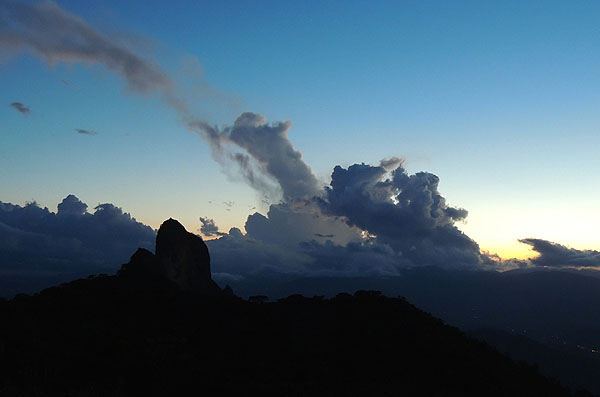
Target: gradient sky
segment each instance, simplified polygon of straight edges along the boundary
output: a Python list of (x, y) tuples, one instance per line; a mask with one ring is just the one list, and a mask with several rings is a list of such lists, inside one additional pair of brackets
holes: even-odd
[[(384, 157), (403, 156), (408, 172), (428, 171), (440, 176), (440, 190), (450, 205), (469, 210), (467, 223), (458, 226), (486, 250), (508, 257), (528, 257), (528, 249), (516, 239), (533, 236), (582, 249), (600, 249), (597, 227), (600, 222), (600, 3), (593, 1), (502, 1), (392, 1), (388, 2), (320, 1), (226, 1), (130, 2), (99, 0), (93, 3), (61, 0), (57, 4), (167, 69), (185, 90), (198, 115), (217, 125), (231, 124), (242, 110), (264, 114), (270, 121), (292, 120), (289, 137), (318, 177), (326, 184), (335, 164), (376, 163)], [(254, 191), (225, 173), (211, 158), (207, 143), (181, 125), (176, 115), (153, 96), (143, 97), (126, 89), (123, 80), (99, 66), (75, 64), (49, 65), (28, 53), (12, 56), (0, 52), (0, 181), (0, 201), (22, 204), (34, 200), (52, 210), (70, 192), (91, 206), (110, 201), (155, 228), (167, 217), (179, 218), (189, 230), (199, 230), (198, 216), (212, 217), (223, 230), (242, 225), (250, 212), (268, 210)], [(32, 110), (22, 115), (8, 104), (19, 101)], [(78, 134), (75, 129), (94, 131), (96, 135)]]

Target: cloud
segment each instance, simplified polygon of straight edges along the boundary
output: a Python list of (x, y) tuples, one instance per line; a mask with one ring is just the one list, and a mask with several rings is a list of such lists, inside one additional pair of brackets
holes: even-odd
[(97, 133), (98, 132), (94, 131), (83, 129), (76, 128), (75, 131), (80, 134), (87, 135), (97, 135)]
[[(50, 1), (35, 4), (5, 0), (0, 3), (0, 49), (16, 52), (29, 51), (50, 64), (61, 62), (102, 65), (124, 79), (129, 90), (142, 94), (158, 94), (165, 104), (177, 112), (186, 128), (202, 137), (210, 146), (212, 155), (229, 177), (245, 181), (260, 194), (261, 201), (270, 205), (268, 214), (252, 213), (245, 222), (246, 235), (234, 228), (224, 235), (211, 218), (200, 218), (204, 235), (221, 237), (209, 242), (216, 272), (231, 277), (259, 272), (278, 272), (298, 274), (394, 274), (403, 267), (435, 265), (450, 268), (490, 269), (508, 265), (492, 255), (480, 252), (478, 244), (456, 228), (456, 223), (466, 219), (468, 211), (448, 205), (438, 190), (439, 177), (425, 171), (409, 175), (403, 167), (403, 159), (396, 157), (382, 160), (378, 165), (354, 164), (347, 168), (334, 167), (329, 186), (323, 188), (288, 136), (292, 123), (288, 121), (270, 123), (260, 114), (244, 111), (231, 126), (218, 127), (194, 115), (172, 78), (153, 62), (138, 55), (132, 48), (116, 41)], [(90, 263), (100, 266), (112, 266), (125, 261), (138, 246), (151, 248), (155, 232), (110, 203), (97, 206), (93, 214), (87, 213), (87, 206), (71, 194), (60, 205), (56, 214), (40, 208), (34, 203), (24, 207), (0, 203), (0, 251), (5, 259), (2, 265), (28, 263), (50, 268), (71, 267), (76, 263)], [(597, 252), (574, 250), (541, 240), (525, 239), (541, 255), (531, 262), (544, 267), (566, 262), (573, 266), (596, 266)], [(25, 105), (15, 102), (11, 106), (24, 114)], [(79, 134), (94, 135), (94, 131), (75, 129)]]
[(106, 36), (91, 27), (83, 20), (61, 9), (56, 3), (49, 1), (33, 4), (23, 2), (3, 1), (0, 5), (0, 18), (2, 22), (0, 30), (0, 47), (15, 50), (29, 50), (52, 64), (59, 62), (80, 62), (92, 64), (101, 64), (123, 77), (131, 90), (143, 93), (159, 88), (164, 89), (171, 85), (171, 81), (163, 72), (128, 49), (115, 43)]
[(325, 189), (326, 193), (323, 199), (318, 200), (325, 214), (342, 217), (350, 226), (355, 226), (373, 236), (381, 243), (388, 245), (416, 265), (457, 266), (471, 267), (489, 263), (488, 259), (481, 253), (478, 245), (455, 226), (456, 222), (465, 219), (467, 215), (466, 210), (448, 206), (438, 190), (439, 178), (433, 174), (421, 172), (409, 176), (402, 166), (402, 162), (397, 160), (392, 163), (383, 161), (381, 166), (374, 166), (363, 164), (355, 164), (345, 169), (339, 166), (334, 168), (330, 185)]
[(22, 114), (26, 114), (30, 113), (30, 109), (26, 106), (23, 104), (19, 102), (14, 102), (9, 105), (12, 107)]
[(218, 239), (206, 241), (211, 255), (211, 270), (216, 273), (241, 276), (263, 274), (307, 274), (305, 265), (311, 261), (310, 257), (297, 250), (290, 250), (282, 246), (253, 239), (241, 233), (240, 229), (232, 228), (227, 234)]
[[(239, 229), (234, 228), (220, 238), (206, 242), (211, 253), (211, 268), (217, 273), (242, 277), (259, 275), (266, 276), (288, 275), (297, 276), (336, 276), (340, 277), (359, 276), (382, 276), (397, 275), (399, 270), (410, 265), (404, 258), (390, 247), (375, 240), (361, 238), (358, 230), (352, 229), (342, 221), (324, 216), (315, 219), (305, 211), (279, 204), (272, 206), (267, 217), (255, 213), (249, 217), (246, 226), (248, 233), (244, 235)], [(346, 228), (347, 235), (346, 242), (335, 242), (328, 238), (316, 240), (310, 233), (315, 227), (319, 228), (328, 227)], [(259, 223), (248, 227), (259, 218)], [(332, 226), (330, 222), (340, 222)], [(280, 227), (287, 223), (286, 228)]]
[(0, 268), (0, 272), (15, 271), (24, 273), (81, 272), (113, 271), (126, 261), (138, 247), (153, 249), (155, 234), (153, 229), (138, 222), (128, 214), (112, 204), (107, 203), (96, 206), (93, 213), (87, 213), (87, 205), (73, 195), (69, 195), (59, 204), (57, 213), (39, 207), (35, 202), (22, 206), (0, 202)]
[(404, 164), (404, 160), (398, 157), (393, 157), (386, 159), (382, 159), (380, 162), (380, 166), (384, 168), (387, 171), (391, 171), (396, 169)]
[(291, 122), (285, 121), (269, 124), (263, 115), (250, 112), (244, 112), (235, 121), (233, 125), (219, 128), (200, 120), (192, 120), (187, 123), (188, 127), (197, 132), (209, 142), (212, 150), (213, 158), (227, 170), (234, 165), (233, 177), (239, 176), (266, 199), (268, 203), (275, 202), (280, 200), (287, 201), (311, 198), (320, 192), (319, 184), (311, 169), (304, 161), (300, 152), (294, 148), (287, 135), (291, 126)]
[(252, 275), (266, 273), (278, 273), (311, 276), (386, 276), (399, 274), (402, 269), (418, 266), (435, 266), (453, 269), (501, 270), (515, 267), (515, 263), (509, 263), (482, 252), (476, 243), (457, 229), (455, 223), (468, 216), (465, 210), (448, 206), (438, 190), (439, 179), (435, 175), (427, 173), (407, 174), (400, 159), (383, 160), (380, 166), (356, 164), (347, 168), (335, 167), (330, 185), (311, 199), (289, 201), (271, 205), (267, 214), (254, 213), (249, 216), (245, 224), (246, 234), (234, 229), (219, 239), (208, 242), (215, 271), (225, 274)]
[(592, 250), (578, 250), (545, 240), (532, 238), (518, 240), (522, 243), (530, 245), (533, 250), (540, 254), (538, 257), (529, 260), (534, 265), (548, 267), (600, 267), (600, 252)]
[[(124, 45), (113, 40), (88, 24), (82, 19), (62, 9), (55, 3), (50, 1), (34, 4), (9, 1), (3, 1), (0, 5), (0, 48), (14, 52), (28, 50), (51, 64), (61, 62), (103, 65), (123, 78), (130, 90), (141, 94), (158, 93), (166, 104), (177, 112), (188, 129), (197, 133), (210, 144), (213, 158), (220, 163), (226, 173), (233, 178), (241, 177), (271, 202), (277, 201), (282, 194), (285, 200), (309, 197), (317, 192), (317, 181), (310, 169), (302, 159), (300, 152), (294, 150), (287, 137), (291, 122), (284, 122), (268, 125), (263, 116), (249, 112), (241, 114), (231, 127), (218, 128), (195, 116), (183, 96), (178, 93), (173, 79), (153, 62), (143, 58)], [(86, 134), (93, 131), (77, 129), (79, 133)]]
[(75, 195), (69, 194), (57, 207), (57, 215), (60, 216), (69, 215), (82, 216), (86, 214), (88, 206), (84, 203), (79, 200)]
[(394, 252), (390, 247), (372, 242), (355, 242), (344, 245), (339, 245), (329, 241), (322, 243), (312, 240), (300, 244), (294, 249), (278, 244), (257, 240), (242, 234), (238, 229), (232, 229), (228, 234), (218, 239), (212, 240), (206, 242), (211, 253), (211, 267), (214, 273), (240, 277), (261, 275), (266, 276), (280, 276), (284, 275), (299, 276), (337, 276), (341, 277), (358, 276), (380, 276), (397, 275), (399, 269), (406, 265), (402, 263), (403, 259)]
[(265, 171), (277, 181), (281, 187), (284, 201), (297, 199), (310, 198), (318, 193), (318, 183), (309, 166), (303, 161), (301, 153), (294, 148), (287, 136), (288, 132), (291, 127), (291, 122), (285, 121), (269, 125), (264, 116), (249, 112), (245, 112), (237, 118), (233, 126), (229, 131), (228, 139), (247, 150), (250, 155), (263, 166)]
[(290, 249), (298, 249), (299, 244), (316, 239), (314, 234), (331, 235), (330, 239), (335, 243), (344, 245), (352, 241), (358, 241), (362, 239), (360, 230), (349, 225), (341, 219), (323, 214), (320, 207), (314, 201), (306, 200), (271, 205), (266, 216), (257, 212), (248, 216), (245, 226), (248, 237), (265, 243), (278, 245)]
[(218, 227), (215, 223), (213, 219), (206, 218), (202, 217), (199, 217), (199, 219), (202, 224), (200, 230), (203, 235), (207, 237), (212, 237), (222, 235), (225, 233), (220, 232)]

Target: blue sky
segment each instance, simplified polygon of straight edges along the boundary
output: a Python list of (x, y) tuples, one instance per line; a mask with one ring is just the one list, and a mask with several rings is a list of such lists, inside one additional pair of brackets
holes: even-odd
[[(376, 163), (383, 157), (404, 156), (409, 172), (428, 171), (440, 176), (440, 190), (450, 204), (470, 211), (468, 223), (459, 227), (486, 249), (506, 256), (527, 254), (517, 238), (540, 237), (579, 248), (600, 249), (596, 227), (600, 220), (599, 194), (600, 100), (600, 4), (596, 2), (441, 2), (268, 2), (130, 2), (98, 0), (93, 4), (59, 0), (58, 5), (156, 62), (181, 84), (198, 115), (215, 124), (231, 124), (238, 114), (247, 110), (265, 115), (271, 121), (292, 120), (290, 139), (316, 174), (326, 182), (335, 164)], [(55, 64), (50, 66), (29, 54), (10, 56), (0, 53), (0, 98), (7, 106), (0, 107), (0, 201), (19, 203), (34, 199), (52, 209), (70, 192), (91, 206), (110, 201), (154, 228), (168, 216), (178, 217), (191, 231), (199, 228), (198, 216), (210, 216), (223, 228), (242, 226), (252, 206), (267, 210), (253, 190), (225, 175), (211, 158), (207, 144), (182, 126), (177, 117), (156, 98), (128, 92), (123, 81), (100, 66)], [(29, 115), (20, 114), (7, 105), (17, 100), (32, 108)], [(75, 127), (96, 131), (96, 136), (77, 135)], [(236, 201), (230, 209), (222, 202)]]

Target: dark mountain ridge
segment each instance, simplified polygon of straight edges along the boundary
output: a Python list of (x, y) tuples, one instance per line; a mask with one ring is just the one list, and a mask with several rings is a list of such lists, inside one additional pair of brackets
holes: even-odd
[(437, 268), (420, 268), (403, 271), (400, 276), (380, 278), (326, 277), (321, 278), (281, 277), (249, 277), (238, 280), (227, 280), (239, 296), (249, 296), (261, 293), (276, 298), (294, 294), (334, 296), (338, 291), (353, 291), (359, 289), (378, 289), (388, 296), (403, 296), (418, 307), (451, 324), (465, 330), (487, 328), (496, 328), (511, 332), (518, 332), (540, 341), (563, 343), (584, 346), (590, 350), (600, 350), (600, 279), (584, 275), (561, 271), (507, 272), (503, 273), (483, 271), (448, 271)]

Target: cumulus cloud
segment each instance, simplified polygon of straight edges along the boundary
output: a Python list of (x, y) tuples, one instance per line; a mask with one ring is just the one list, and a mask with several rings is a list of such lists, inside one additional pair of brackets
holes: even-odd
[(202, 224), (200, 230), (203, 235), (207, 237), (212, 237), (222, 235), (225, 233), (220, 232), (218, 227), (215, 223), (213, 219), (206, 218), (202, 217), (199, 217), (199, 219)]
[(40, 207), (34, 202), (23, 206), (0, 202), (0, 272), (14, 271), (26, 273), (78, 272), (83, 271), (95, 272), (117, 270), (139, 246), (153, 250), (155, 234), (153, 229), (138, 222), (128, 214), (112, 204), (107, 203), (96, 206), (93, 213), (87, 213), (87, 205), (73, 195), (69, 195), (59, 205), (56, 213)]
[(76, 132), (83, 135), (97, 135), (97, 132), (95, 131), (83, 129), (78, 129), (80, 128), (74, 130), (76, 131)]
[(578, 250), (545, 240), (532, 238), (520, 239), (520, 242), (531, 246), (532, 250), (536, 251), (540, 256), (530, 259), (531, 263), (536, 266), (553, 267), (600, 267), (600, 252), (592, 250)]
[(75, 195), (71, 194), (64, 198), (62, 202), (58, 204), (57, 209), (57, 215), (62, 216), (67, 215), (82, 216), (86, 214), (88, 206), (84, 203), (79, 200)]
[(30, 111), (30, 109), (22, 103), (20, 102), (13, 102), (9, 105), (19, 112), (23, 114), (28, 114)]
[(409, 176), (399, 161), (395, 161), (390, 173), (390, 162), (379, 166), (356, 164), (345, 169), (339, 166), (334, 169), (330, 186), (326, 187), (326, 196), (318, 201), (325, 214), (343, 217), (347, 223), (373, 235), (380, 242), (388, 245), (415, 264), (421, 265), (454, 266), (477, 266), (488, 261), (481, 253), (478, 245), (455, 226), (455, 222), (465, 219), (467, 215), (466, 210), (448, 206), (438, 190), (439, 178), (433, 174), (421, 172)]
[(254, 213), (248, 216), (245, 226), (246, 235), (236, 229), (219, 239), (208, 242), (213, 260), (213, 269), (224, 274), (253, 275), (257, 273), (274, 272), (298, 275), (323, 276), (385, 276), (396, 275), (406, 268), (418, 266), (436, 266), (452, 269), (496, 269), (513, 268), (515, 263), (506, 263), (498, 258), (481, 252), (478, 245), (456, 227), (455, 223), (468, 216), (465, 210), (449, 206), (438, 190), (439, 179), (435, 175), (427, 173), (408, 174), (402, 166), (403, 162), (396, 158), (382, 161), (379, 166), (356, 164), (347, 168), (335, 167), (330, 185), (311, 199), (289, 201), (271, 205), (267, 214)]
[(396, 169), (404, 164), (404, 160), (398, 157), (393, 157), (386, 159), (382, 159), (380, 162), (380, 166), (384, 168), (387, 171), (391, 171)]

